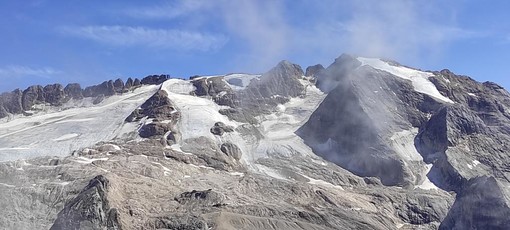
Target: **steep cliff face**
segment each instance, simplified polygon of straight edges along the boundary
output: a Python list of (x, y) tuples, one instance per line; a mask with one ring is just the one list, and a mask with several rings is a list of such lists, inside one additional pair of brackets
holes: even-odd
[[(326, 69), (318, 65), (302, 70), (300, 66), (284, 61), (262, 75), (237, 74), (197, 77), (189, 80), (171, 79), (166, 75), (153, 75), (143, 80), (111, 81), (82, 90), (79, 85), (35, 87), (2, 95), (0, 111), (14, 119), (0, 122), (0, 154), (13, 157), (0, 162), (0, 202), (5, 214), (0, 217), (0, 227), (20, 229), (329, 229), (504, 229), (509, 223), (508, 159), (510, 95), (494, 83), (478, 83), (467, 77), (457, 76), (449, 71), (425, 72), (383, 60), (342, 55)], [(59, 110), (36, 111), (42, 104)], [(38, 133), (39, 141), (26, 138)], [(90, 97), (91, 92), (100, 92), (98, 96)], [(58, 151), (62, 152), (59, 157), (51, 157)], [(13, 116), (14, 112), (31, 114)]]
[[(384, 184), (408, 186), (419, 185), (424, 182), (427, 167), (414, 147), (413, 140), (418, 128), (425, 123), (430, 115), (447, 102), (437, 100), (429, 94), (416, 91), (411, 80), (393, 75), (403, 67), (392, 66), (379, 60), (362, 60), (368, 62), (374, 62), (372, 66), (347, 55), (343, 55), (318, 76), (317, 85), (329, 94), (306, 123), (298, 130), (298, 134), (313, 148), (316, 153), (333, 162), (361, 176), (374, 176), (380, 178)], [(396, 68), (392, 71), (384, 71), (383, 67), (389, 69)], [(426, 74), (419, 71), (414, 71), (418, 74)]]
[[(361, 176), (374, 176), (380, 178), (383, 183), (389, 185), (414, 185), (419, 187), (427, 178), (440, 188), (458, 193), (458, 199), (450, 212), (452, 217), (441, 226), (445, 229), (464, 229), (468, 226), (475, 226), (481, 228), (505, 226), (508, 198), (503, 195), (489, 195), (492, 191), (503, 194), (508, 192), (507, 162), (509, 149), (505, 143), (510, 143), (508, 137), (509, 93), (493, 83), (478, 83), (467, 77), (455, 75), (447, 70), (431, 73), (416, 70), (379, 60), (351, 57), (344, 55), (319, 75), (317, 83), (325, 90), (330, 92), (305, 125), (297, 133), (313, 148), (315, 153)], [(495, 202), (494, 210), (475, 209), (485, 198), (489, 204)], [(467, 219), (477, 219), (476, 224), (464, 221), (456, 222), (460, 215)], [(407, 143), (398, 142), (401, 138), (404, 133), (408, 134)], [(476, 211), (461, 214), (467, 206)], [(474, 194), (481, 199), (468, 199)]]

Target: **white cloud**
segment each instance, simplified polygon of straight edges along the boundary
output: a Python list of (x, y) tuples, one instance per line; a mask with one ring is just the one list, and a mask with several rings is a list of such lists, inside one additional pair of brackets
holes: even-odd
[(210, 34), (191, 31), (180, 30), (154, 29), (143, 27), (119, 26), (87, 26), (83, 27), (66, 27), (59, 29), (62, 33), (83, 38), (110, 45), (119, 46), (144, 46), (156, 48), (166, 48), (180, 50), (190, 50), (205, 51), (220, 49), (228, 40), (226, 36), (218, 34)]
[(209, 9), (214, 6), (215, 3), (212, 1), (187, 0), (185, 1), (173, 1), (164, 3), (159, 5), (148, 7), (128, 8), (121, 11), (121, 13), (134, 18), (147, 19), (172, 19), (180, 17), (189, 15), (197, 11), (204, 9)]
[(402, 0), (391, 0), (387, 1), (373, 0), (360, 1), (356, 0), (344, 1), (329, 0), (323, 1), (318, 5), (316, 1), (306, 0), (288, 2), (284, 5), (278, 1), (266, 1), (244, 0), (233, 3), (229, 1), (221, 1), (222, 14), (231, 33), (242, 35), (253, 52), (255, 58), (270, 60), (274, 63), (277, 59), (294, 57), (312, 59), (323, 62), (327, 62), (338, 56), (342, 51), (363, 56), (372, 56), (389, 58), (404, 62), (422, 62), (437, 59), (451, 42), (469, 38), (483, 36), (483, 34), (458, 27), (455, 22), (452, 9), (437, 1), (422, 2)]
[[(456, 27), (453, 22), (445, 19), (446, 15), (440, 15), (439, 20), (434, 18), (438, 16), (428, 11), (431, 9), (413, 1), (394, 0), (390, 1), (358, 1), (352, 5), (353, 14), (349, 19), (341, 22), (337, 26), (342, 31), (344, 40), (347, 44), (348, 51), (358, 53), (362, 55), (375, 56), (402, 59), (418, 59), (429, 58), (434, 55), (438, 54), (451, 42), (460, 39), (476, 36), (476, 33)], [(441, 10), (436, 10), (435, 14), (440, 14)]]
[(222, 1), (218, 3), (219, 12), (223, 17), (224, 22), (231, 35), (239, 37), (246, 42), (246, 46), (250, 52), (247, 56), (252, 60), (249, 63), (250, 67), (256, 69), (267, 68), (272, 65), (285, 58), (287, 53), (291, 46), (293, 38), (292, 29), (286, 21), (282, 2), (274, 1), (260, 1), (242, 0), (240, 1)]
[[(280, 60), (289, 58), (317, 62), (328, 63), (342, 52), (346, 52), (364, 56), (375, 56), (393, 59), (404, 62), (422, 62), (438, 58), (451, 42), (480, 35), (479, 33), (463, 29), (457, 26), (455, 21), (456, 5), (436, 0), (426, 2), (402, 0), (367, 0), (363, 1), (355, 0), (340, 1), (334, 0), (325, 0), (320, 3), (310, 0), (288, 1), (254, 0), (240, 0), (236, 1), (222, 0), (215, 1), (197, 0), (180, 0), (164, 2), (150, 7), (126, 9), (123, 14), (137, 19), (152, 20), (165, 20), (182, 28), (192, 28), (202, 31), (209, 31), (213, 28), (229, 36), (232, 41), (227, 45), (234, 45), (237, 52), (227, 61), (237, 66), (250, 70), (265, 70)], [(160, 40), (144, 39), (129, 40), (129, 36), (119, 35), (112, 39), (90, 35), (95, 33), (81, 31), (91, 39), (123, 44), (142, 43), (153, 44), (161, 44)], [(216, 43), (224, 44), (221, 37), (217, 39), (212, 36)], [(138, 32), (124, 32), (128, 34), (138, 34), (130, 37), (141, 37)], [(117, 28), (108, 28), (118, 33)], [(215, 42), (202, 42), (208, 44), (215, 44)], [(177, 30), (169, 33), (179, 33)], [(207, 37), (211, 35), (198, 34)], [(111, 32), (102, 32), (103, 35)]]
[(6, 66), (2, 68), (0, 68), (0, 78), (17, 78), (30, 76), (37, 77), (49, 78), (51, 77), (62, 73), (62, 71), (56, 70), (50, 67), (38, 68), (34, 68), (26, 66), (16, 65), (9, 65), (11, 66)]

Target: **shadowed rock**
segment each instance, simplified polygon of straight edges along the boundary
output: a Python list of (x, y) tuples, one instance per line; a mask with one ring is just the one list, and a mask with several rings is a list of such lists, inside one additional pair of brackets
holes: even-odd
[(118, 212), (115, 208), (111, 208), (107, 195), (109, 188), (109, 181), (106, 177), (99, 175), (92, 179), (86, 187), (74, 199), (67, 203), (64, 209), (60, 212), (51, 229), (53, 230), (84, 229), (121, 229)]

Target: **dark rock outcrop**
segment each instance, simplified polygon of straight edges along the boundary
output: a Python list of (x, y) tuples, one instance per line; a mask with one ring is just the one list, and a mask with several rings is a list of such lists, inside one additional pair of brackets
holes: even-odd
[(228, 156), (232, 157), (236, 160), (240, 160), (242, 155), (242, 152), (240, 148), (236, 145), (232, 143), (228, 142), (227, 143), (223, 143), (220, 147), (220, 150)]
[(22, 91), (18, 89), (14, 90), (15, 91), (0, 94), (0, 118), (2, 118), (8, 115), (9, 114), (18, 114), (22, 112), (23, 112), (22, 99)]
[(160, 137), (164, 135), (168, 132), (172, 130), (171, 125), (166, 123), (155, 122), (144, 125), (139, 131), (139, 135), (143, 138)]
[(140, 80), (138, 78), (135, 78), (134, 82), (133, 80), (133, 86), (135, 87), (139, 87), (141, 84)]
[(212, 189), (201, 191), (194, 190), (190, 192), (186, 192), (182, 193), (174, 198), (175, 200), (176, 201), (183, 205), (190, 206), (198, 206), (202, 207), (213, 206), (219, 206), (223, 205), (224, 197), (224, 196), (216, 192), (212, 191)]
[(51, 85), (46, 85), (43, 89), (44, 94), (45, 102), (51, 104), (49, 105), (57, 106), (61, 105), (65, 100), (66, 99), (64, 89), (62, 85), (58, 84), (55, 84)]
[(237, 97), (233, 90), (230, 87), (223, 79), (223, 77), (213, 77), (209, 78), (200, 78), (192, 80), (191, 82), (196, 89), (193, 94), (197, 96), (206, 96), (210, 97), (219, 105), (224, 105), (234, 107), (238, 104)]
[(125, 85), (122, 79), (118, 78), (120, 79), (116, 79), (113, 83), (114, 89), (116, 93), (122, 93), (124, 88), (125, 88)]
[(111, 207), (108, 199), (109, 181), (105, 176), (99, 175), (92, 179), (86, 187), (72, 200), (67, 203), (64, 209), (60, 212), (51, 229), (53, 230), (84, 229), (121, 229), (119, 218), (119, 215), (116, 209)]
[(325, 70), (325, 69), (321, 64), (317, 64), (317, 65), (307, 67), (306, 69), (305, 76), (310, 77), (314, 77), (321, 73), (321, 72)]
[[(169, 75), (149, 75), (141, 80), (140, 83), (143, 85), (158, 85), (171, 78), (170, 77)], [(136, 79), (134, 85), (136, 86)]]
[(22, 105), (24, 110), (31, 110), (33, 105), (40, 103), (44, 103), (45, 102), (43, 86), (37, 85), (35, 86), (31, 86), (26, 89), (23, 93), (22, 100)]
[(145, 117), (152, 119), (155, 119), (159, 121), (170, 120), (177, 120), (179, 116), (178, 112), (170, 100), (166, 91), (162, 90), (158, 90), (155, 94), (141, 105), (140, 108), (134, 111), (125, 120), (129, 122), (138, 121), (142, 118)]
[(82, 89), (79, 83), (72, 83), (70, 84), (69, 84), (64, 88), (64, 92), (66, 96), (78, 100), (83, 98)]
[(132, 78), (128, 78), (124, 86), (125, 89), (127, 90), (131, 88), (132, 86), (133, 88), (133, 83), (134, 83)]
[(195, 230), (206, 230), (210, 229), (206, 221), (201, 217), (194, 215), (190, 215), (182, 214), (180, 215), (176, 215), (161, 217), (154, 221), (154, 229), (162, 229)]
[(222, 135), (226, 132), (233, 132), (234, 130), (234, 128), (225, 124), (222, 122), (216, 122), (212, 128), (210, 130), (211, 133), (215, 135), (221, 136)]
[(83, 95), (86, 97), (95, 97), (99, 95), (101, 95), (110, 96), (115, 94), (115, 88), (113, 84), (113, 81), (109, 80), (111, 81), (105, 81), (102, 83), (98, 85), (86, 87), (84, 90)]
[(162, 90), (158, 90), (154, 95), (141, 105), (139, 109), (134, 110), (125, 120), (127, 122), (139, 122), (142, 118), (152, 119), (152, 122), (144, 124), (139, 131), (139, 135), (144, 138), (161, 138), (167, 135), (162, 142), (166, 144), (169, 143), (174, 143), (178, 140), (180, 135), (178, 130), (175, 127), (180, 118), (180, 114), (169, 99), (166, 91)]
[(507, 229), (510, 224), (510, 209), (505, 201), (508, 194), (502, 191), (501, 187), (495, 178), (483, 176), (471, 179), (457, 196), (456, 200), (447, 216), (441, 224), (439, 229), (449, 230), (450, 229), (456, 230), (465, 229)]

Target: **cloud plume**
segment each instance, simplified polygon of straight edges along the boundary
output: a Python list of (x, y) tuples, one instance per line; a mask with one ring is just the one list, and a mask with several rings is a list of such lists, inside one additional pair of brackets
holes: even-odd
[(30, 76), (35, 77), (39, 77), (48, 78), (55, 75), (63, 73), (61, 71), (57, 70), (54, 69), (50, 67), (38, 68), (33, 68), (28, 66), (16, 65), (9, 65), (11, 66), (6, 66), (2, 68), (0, 68), (0, 78), (17, 78)]
[(83, 27), (64, 27), (59, 30), (65, 34), (91, 40), (102, 43), (115, 46), (143, 46), (155, 48), (165, 48), (179, 50), (204, 51), (214, 50), (223, 46), (229, 38), (219, 34), (212, 34), (181, 30), (159, 29), (154, 29), (143, 27), (119, 26), (87, 26)]

